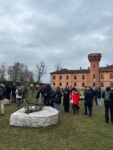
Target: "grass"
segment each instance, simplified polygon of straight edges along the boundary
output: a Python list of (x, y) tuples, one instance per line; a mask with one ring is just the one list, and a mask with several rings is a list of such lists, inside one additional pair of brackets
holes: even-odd
[(79, 102), (81, 108), (79, 114), (75, 115), (74, 116), (72, 112), (68, 113), (63, 112), (63, 108), (59, 116), (59, 121), (56, 125), (47, 127), (45, 128), (32, 128), (18, 127), (10, 126), (9, 123), (10, 115), (17, 110), (15, 104), (7, 105), (5, 108), (6, 112), (5, 116), (0, 116), (0, 150), (113, 150), (113, 125), (111, 124), (105, 124), (104, 119), (104, 107), (103, 105), (101, 109), (96, 108), (95, 104), (94, 102), (93, 111), (93, 115), (92, 117), (84, 116), (82, 113), (84, 112), (83, 101)]

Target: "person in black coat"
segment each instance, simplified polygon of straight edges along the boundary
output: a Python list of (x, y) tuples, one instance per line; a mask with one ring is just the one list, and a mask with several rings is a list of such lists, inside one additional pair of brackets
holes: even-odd
[(101, 88), (99, 87), (98, 86), (95, 90), (95, 97), (97, 100), (97, 107), (100, 108), (101, 108)]
[(64, 90), (63, 91), (63, 102), (64, 110), (65, 112), (69, 112), (70, 105), (69, 94), (70, 96), (70, 91), (68, 87), (66, 86)]
[(5, 97), (6, 99), (10, 100), (11, 94), (11, 87), (8, 85), (6, 85), (5, 90), (5, 94), (6, 92)]
[(89, 87), (87, 87), (84, 92), (84, 95), (85, 99), (83, 100), (85, 100), (84, 104), (85, 108), (85, 110), (84, 114), (90, 116), (92, 115), (92, 110), (93, 102), (94, 94), (93, 90)]
[(113, 123), (113, 88), (112, 86), (110, 93), (110, 110), (111, 120), (112, 125)]
[[(103, 91), (102, 96), (103, 99), (104, 99), (104, 107), (105, 107), (105, 121), (106, 123), (109, 123), (109, 117), (112, 116), (112, 112), (111, 112), (111, 99), (112, 99), (112, 93), (111, 93), (111, 90), (110, 87), (106, 87), (106, 89)], [(111, 122), (113, 121), (111, 118)], [(111, 94), (110, 93), (111, 93)], [(112, 118), (112, 117), (111, 117)]]
[(51, 94), (51, 86), (50, 85), (46, 85), (43, 91), (44, 99), (44, 103), (46, 106), (50, 106), (50, 102)]
[(14, 82), (11, 89), (12, 101), (12, 102), (16, 103), (16, 84)]
[(61, 103), (62, 93), (60, 88), (58, 86), (57, 88), (54, 95), (54, 106), (59, 112), (61, 109)]

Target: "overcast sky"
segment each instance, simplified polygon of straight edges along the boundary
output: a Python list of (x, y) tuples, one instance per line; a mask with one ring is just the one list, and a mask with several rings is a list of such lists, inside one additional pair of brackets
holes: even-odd
[(90, 65), (87, 58), (88, 53), (97, 52), (102, 53), (102, 58), (100, 64), (102, 66), (106, 66), (106, 64), (113, 64), (113, 4), (113, 0), (0, 0), (0, 63), (5, 63), (9, 65), (15, 64), (13, 62), (18, 62), (26, 64), (30, 69), (34, 70), (35, 66), (43, 59), (46, 64), (47, 70), (47, 74), (44, 78), (44, 82), (48, 82), (50, 78), (49, 73), (55, 71), (56, 64), (61, 64), (62, 68), (73, 69), (78, 69), (81, 67), (85, 69)]

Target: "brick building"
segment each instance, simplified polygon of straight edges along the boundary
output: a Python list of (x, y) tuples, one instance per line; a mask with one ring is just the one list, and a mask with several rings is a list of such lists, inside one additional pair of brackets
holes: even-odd
[(100, 67), (99, 64), (100, 61), (102, 56), (100, 53), (90, 53), (92, 54), (88, 54), (88, 58), (90, 65), (91, 66), (87, 69), (83, 69), (81, 68), (78, 70), (74, 70), (62, 69), (58, 71), (52, 72), (50, 74), (50, 83), (52, 87), (59, 87), (63, 88), (68, 85), (69, 86), (75, 86), (79, 88), (84, 88), (86, 86), (91, 86), (91, 87), (95, 86), (99, 86), (104, 87), (109, 86), (113, 84), (113, 65), (111, 65), (104, 67)]

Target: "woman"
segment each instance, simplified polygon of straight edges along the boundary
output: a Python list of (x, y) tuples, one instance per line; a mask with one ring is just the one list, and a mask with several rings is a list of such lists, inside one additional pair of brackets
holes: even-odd
[(72, 104), (73, 110), (74, 115), (76, 111), (78, 113), (79, 108), (80, 110), (79, 103), (80, 97), (79, 93), (76, 88), (72, 88), (72, 91), (70, 95), (70, 99)]
[(70, 104), (69, 101), (69, 97), (70, 91), (68, 87), (65, 87), (64, 91), (63, 89), (63, 102), (64, 110), (65, 112), (69, 112), (69, 108)]

